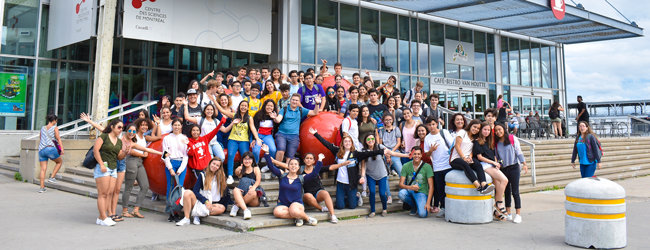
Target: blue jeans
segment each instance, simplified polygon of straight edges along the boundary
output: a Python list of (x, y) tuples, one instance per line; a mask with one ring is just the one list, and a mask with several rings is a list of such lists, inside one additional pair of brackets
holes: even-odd
[[(166, 197), (168, 197), (170, 192), (172, 191), (175, 186), (175, 178), (172, 177), (169, 171), (170, 170), (165, 170), (165, 172), (167, 180), (167, 184)], [(182, 161), (176, 160), (171, 160), (171, 163), (173, 171), (176, 172), (180, 168)], [(186, 172), (186, 170), (185, 170), (178, 175), (180, 184), (183, 185), (184, 183), (185, 176)]]
[[(297, 151), (300, 141), (299, 134), (293, 135), (284, 134), (279, 132), (275, 134), (275, 137), (277, 145), (277, 151), (284, 151), (285, 153), (285, 157), (289, 158), (293, 158), (295, 155)], [(283, 160), (281, 159), (276, 159), (279, 160)]]
[(373, 178), (368, 175), (366, 175), (367, 184), (369, 189), (370, 194), (369, 195), (369, 201), (371, 209), (371, 212), (374, 213), (375, 211), (375, 205), (376, 199), (375, 201), (376, 191), (376, 185), (379, 185), (379, 193), (382, 205), (382, 210), (387, 210), (387, 198), (386, 193), (388, 181), (387, 183), (388, 176), (382, 178), (378, 180), (374, 180)]
[(410, 213), (413, 214), (417, 213), (421, 218), (425, 218), (428, 216), (428, 212), (425, 208), (426, 203), (429, 195), (422, 193), (417, 193), (413, 190), (401, 189), (399, 192), (399, 197), (401, 201), (410, 205), (411, 209)]
[(400, 177), (401, 177), (401, 172), (403, 165), (400, 157), (395, 156), (391, 156), (392, 165), (393, 169), (397, 172)]
[(48, 161), (48, 159), (53, 160), (58, 159), (60, 156), (56, 148), (54, 147), (46, 147), (44, 148), (38, 152), (39, 161), (41, 162), (44, 161)]
[(239, 150), (240, 155), (243, 156), (243, 152), (244, 153), (249, 151), (250, 142), (248, 141), (243, 141), (229, 140), (228, 143), (228, 172), (228, 176), (232, 176), (234, 171), (234, 159), (236, 155), (236, 154)]
[(222, 147), (221, 144), (217, 143), (209, 146), (211, 153), (214, 157), (219, 157), (222, 161), (222, 163), (225, 159), (225, 155)]
[[(264, 143), (265, 144), (269, 146), (269, 154), (273, 157), (275, 158), (276, 152), (276, 146), (275, 141), (272, 135), (264, 135), (258, 134), (259, 137)], [(255, 145), (252, 151), (255, 157), (256, 162), (259, 163), (259, 157), (261, 149), (261, 147), (256, 144)]]
[(594, 175), (597, 168), (597, 162), (594, 162), (594, 163), (587, 165), (580, 164), (580, 170), (581, 176), (582, 178), (591, 177)]
[(357, 187), (353, 187), (355, 188), (351, 190), (350, 185), (338, 182), (337, 181), (336, 198), (336, 203), (335, 205), (337, 209), (344, 209), (347, 202), (349, 209), (353, 209), (357, 207), (357, 202), (358, 202), (356, 194), (357, 194)]

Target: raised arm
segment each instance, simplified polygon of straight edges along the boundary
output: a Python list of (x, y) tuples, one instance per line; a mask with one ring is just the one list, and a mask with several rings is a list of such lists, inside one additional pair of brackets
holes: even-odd
[(90, 124), (95, 128), (100, 131), (103, 131), (105, 128), (99, 124), (91, 120), (89, 116), (85, 113), (81, 113), (80, 118), (81, 119), (86, 122)]
[(273, 174), (277, 176), (281, 176), (282, 175), (282, 171), (277, 168), (274, 163), (274, 159), (270, 156), (269, 152), (269, 148), (266, 144), (261, 146), (262, 150), (264, 150), (265, 154), (264, 156), (265, 158), (269, 168)]
[(361, 161), (373, 156), (383, 154), (388, 154), (386, 153), (391, 151), (387, 149), (378, 149), (380, 150), (368, 151), (357, 151), (356, 150), (355, 155), (358, 161)]
[(186, 121), (197, 124), (199, 123), (198, 120), (198, 118), (189, 116), (188, 105), (187, 101), (184, 101), (184, 103), (183, 107), (184, 111), (183, 113), (185, 121)]
[(322, 145), (326, 147), (333, 155), (336, 155), (338, 153), (339, 149), (340, 148), (336, 146), (331, 143), (318, 134), (316, 129), (310, 127), (309, 132), (313, 134), (319, 141)]
[(271, 157), (271, 159), (274, 165), (279, 168), (288, 169), (288, 164), (285, 163), (277, 160)]
[(321, 169), (323, 165), (322, 160), (323, 159), (325, 158), (323, 154), (322, 153), (318, 155), (318, 160), (312, 172), (304, 176), (304, 180), (307, 181), (309, 181), (313, 179), (318, 177)]
[[(319, 113), (320, 108), (315, 107), (314, 109), (309, 111), (307, 115), (308, 117), (315, 116)], [(324, 97), (322, 98), (316, 98), (314, 99), (315, 101), (318, 106), (322, 106), (321, 104), (323, 103)]]
[(214, 71), (211, 71), (213, 72), (207, 74), (204, 78), (201, 79), (200, 83), (204, 85), (207, 85), (206, 82), (209, 77), (214, 77)]

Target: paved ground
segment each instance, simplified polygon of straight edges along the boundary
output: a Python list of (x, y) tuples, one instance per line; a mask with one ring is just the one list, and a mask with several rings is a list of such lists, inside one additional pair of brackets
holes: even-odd
[[(564, 196), (562, 190), (522, 195), (523, 208), (523, 223), (518, 225), (508, 222), (495, 222), (483, 225), (463, 225), (450, 223), (432, 216), (425, 219), (414, 218), (404, 213), (390, 213), (388, 217), (364, 218), (342, 221), (337, 226), (324, 221), (314, 228), (310, 226), (273, 228), (246, 233), (237, 233), (209, 226), (191, 226), (180, 228), (166, 221), (166, 215), (144, 212), (145, 219), (128, 219), (114, 227), (101, 227), (94, 224), (97, 215), (96, 200), (51, 189), (46, 194), (38, 194), (36, 185), (20, 183), (0, 175), (0, 211), (6, 213), (0, 224), (0, 239), (3, 249), (114, 249), (118, 248), (133, 249), (209, 249), (218, 248), (241, 249), (301, 249), (305, 248), (324, 249), (362, 249), (379, 248), (412, 249), (430, 247), (449, 249), (572, 249), (564, 243)], [(649, 240), (647, 236), (650, 231), (650, 177), (643, 177), (618, 182), (627, 190), (628, 249), (648, 249)]]

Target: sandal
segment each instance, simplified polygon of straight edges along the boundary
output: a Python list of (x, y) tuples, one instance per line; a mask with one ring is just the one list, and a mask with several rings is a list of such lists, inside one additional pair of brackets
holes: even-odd
[(501, 214), (505, 214), (507, 213), (507, 209), (506, 211), (505, 207), (499, 207), (498, 205), (499, 203), (503, 203), (503, 201), (497, 201), (495, 205), (494, 204), (495, 209), (499, 211)]
[(123, 212), (121, 216), (127, 218), (131, 218), (135, 217), (128, 212), (128, 211), (124, 211), (126, 212)]
[(124, 220), (121, 216), (115, 215), (111, 215), (113, 216), (110, 216), (113, 221), (116, 222), (120, 222)]
[(139, 211), (133, 211), (132, 214), (135, 218), (146, 218), (140, 214)]
[(505, 221), (508, 219), (502, 214), (498, 212), (500, 211), (496, 210), (493, 212), (493, 216), (495, 220), (504, 221)]

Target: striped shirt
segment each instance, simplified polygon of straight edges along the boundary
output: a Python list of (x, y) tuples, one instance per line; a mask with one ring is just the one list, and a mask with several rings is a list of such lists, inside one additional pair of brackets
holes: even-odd
[(40, 134), (39, 151), (47, 147), (53, 147), (55, 146), (52, 140), (55, 140), (55, 127), (58, 127), (56, 126), (52, 126), (48, 131), (47, 126), (43, 126), (41, 130), (40, 129)]

